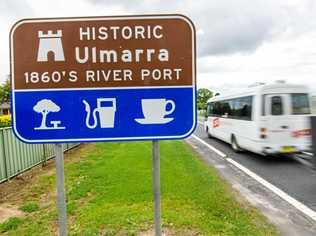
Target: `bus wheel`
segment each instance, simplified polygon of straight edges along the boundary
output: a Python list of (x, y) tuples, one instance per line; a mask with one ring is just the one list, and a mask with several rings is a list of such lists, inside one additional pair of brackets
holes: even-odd
[(207, 136), (208, 138), (212, 138), (212, 136), (209, 131), (209, 128), (207, 126), (206, 130)]
[(238, 144), (237, 141), (237, 140), (234, 135), (232, 135), (231, 142), (231, 146), (235, 153), (236, 152), (237, 153), (241, 151), (241, 149)]

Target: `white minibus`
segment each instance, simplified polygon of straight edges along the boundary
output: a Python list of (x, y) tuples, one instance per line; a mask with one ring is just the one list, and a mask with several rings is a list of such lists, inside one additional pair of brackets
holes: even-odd
[(204, 128), (209, 137), (214, 137), (231, 144), (234, 151), (248, 150), (260, 154), (264, 155), (286, 153), (297, 153), (311, 150), (311, 139), (310, 116), (311, 112), (308, 88), (302, 85), (294, 85), (279, 82), (279, 83), (270, 84), (251, 87), (234, 94), (216, 96), (208, 100), (206, 116)]

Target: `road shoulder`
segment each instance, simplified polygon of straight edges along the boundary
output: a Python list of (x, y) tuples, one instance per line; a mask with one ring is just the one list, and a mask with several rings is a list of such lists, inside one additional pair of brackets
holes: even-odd
[(229, 182), (233, 188), (239, 192), (247, 201), (262, 212), (267, 218), (267, 219), (277, 227), (281, 235), (316, 235), (316, 222), (311, 219), (298, 210), (252, 178), (227, 161), (225, 155), (220, 155), (209, 148), (203, 143), (191, 136), (185, 141), (190, 144), (199, 155), (202, 160), (209, 165), (215, 167), (218, 171), (222, 178)]

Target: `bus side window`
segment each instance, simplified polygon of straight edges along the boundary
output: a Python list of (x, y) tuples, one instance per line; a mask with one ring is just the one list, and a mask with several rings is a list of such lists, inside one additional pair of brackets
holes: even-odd
[(283, 108), (282, 97), (280, 96), (273, 96), (271, 99), (271, 115), (282, 115), (283, 113)]
[(248, 120), (252, 120), (252, 97), (248, 96), (250, 97), (244, 97), (242, 100), (242, 104), (241, 115), (243, 119)]
[(220, 115), (227, 117), (231, 116), (232, 115), (231, 102), (230, 100), (225, 100), (227, 101), (223, 101), (222, 104), (222, 114)]
[(243, 97), (235, 99), (234, 98), (233, 105), (233, 109), (232, 113), (234, 118), (239, 119), (248, 120), (252, 120), (252, 96), (246, 96), (248, 97)]
[(219, 102), (215, 102), (213, 105), (213, 112), (214, 116), (221, 116), (222, 114), (221, 103)]
[(213, 115), (213, 104), (212, 103), (208, 103), (207, 106), (207, 111), (206, 116), (209, 116)]
[(265, 105), (266, 101), (266, 95), (262, 95), (261, 99), (262, 97), (262, 103), (261, 101), (262, 107), (262, 111), (261, 109), (262, 115), (262, 116), (266, 116), (266, 109)]

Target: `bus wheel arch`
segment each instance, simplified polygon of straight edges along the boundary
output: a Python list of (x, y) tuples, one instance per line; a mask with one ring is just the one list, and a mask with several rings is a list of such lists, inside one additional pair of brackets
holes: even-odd
[(238, 144), (238, 142), (236, 137), (233, 133), (231, 136), (231, 146), (234, 151), (235, 152), (237, 153), (242, 151), (242, 150)]
[(209, 127), (207, 126), (206, 125), (206, 130), (207, 136), (208, 138), (212, 138), (213, 137), (210, 133), (209, 131)]

